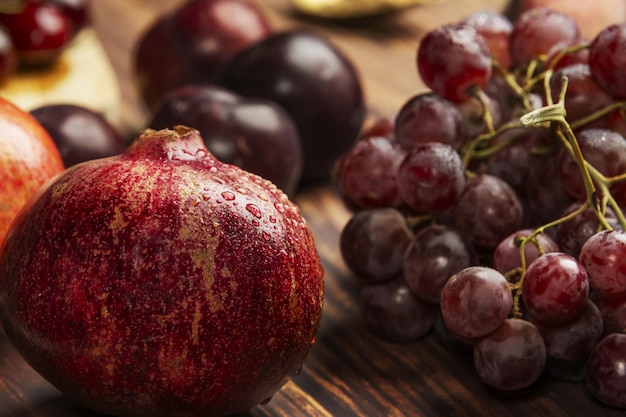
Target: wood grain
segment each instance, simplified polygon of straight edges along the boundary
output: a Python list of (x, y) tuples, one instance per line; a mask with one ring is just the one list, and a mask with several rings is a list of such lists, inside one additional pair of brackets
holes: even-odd
[[(444, 349), (433, 334), (412, 343), (391, 344), (374, 337), (363, 328), (358, 301), (360, 286), (342, 262), (337, 246), (340, 231), (350, 215), (328, 185), (300, 191), (296, 199), (315, 236), (325, 270), (326, 293), (324, 315), (317, 341), (301, 373), (276, 394), (270, 402), (243, 413), (239, 417), (266, 416), (391, 416), (546, 416), (555, 417), (578, 416), (624, 416), (623, 412), (602, 406), (593, 399), (583, 384), (558, 382), (546, 376), (528, 390), (514, 394), (497, 393), (480, 383), (473, 369), (469, 353)], [(356, 65), (361, 74), (370, 114), (393, 114), (410, 95), (425, 89), (415, 71), (414, 60), (417, 45), (424, 32), (440, 24), (457, 20), (471, 12), (483, 9), (502, 10), (506, 4), (501, 0), (449, 0), (426, 6), (419, 6), (393, 16), (350, 24), (313, 20), (296, 15), (286, 0), (258, 0), (277, 30), (304, 25), (323, 32), (343, 50)], [(132, 79), (132, 54), (138, 36), (157, 15), (180, 1), (152, 0), (108, 0), (93, 2), (94, 26), (102, 41), (117, 74), (122, 95), (120, 105), (121, 125), (127, 135), (133, 135), (144, 126), (146, 114), (138, 98)], [(34, 372), (18, 355), (4, 335), (0, 333), (0, 417), (94, 417), (98, 415), (71, 402)]]

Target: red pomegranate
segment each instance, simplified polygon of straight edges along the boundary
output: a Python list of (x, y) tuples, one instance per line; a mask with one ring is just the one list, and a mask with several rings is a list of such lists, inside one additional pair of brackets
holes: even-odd
[(222, 416), (246, 410), (268, 399), (300, 369), (313, 343), (321, 318), (323, 295), (323, 272), (311, 233), (296, 206), (270, 182), (234, 166), (221, 163), (210, 154), (196, 130), (180, 126), (172, 130), (145, 130), (125, 152), (113, 157), (82, 163), (69, 168), (22, 211), (10, 230), (0, 260), (0, 314), (8, 337), (36, 371), (76, 402), (102, 413), (120, 416)]

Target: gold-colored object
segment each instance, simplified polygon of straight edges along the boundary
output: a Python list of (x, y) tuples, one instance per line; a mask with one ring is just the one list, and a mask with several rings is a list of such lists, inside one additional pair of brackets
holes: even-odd
[(326, 18), (339, 19), (351, 19), (367, 17), (382, 14), (398, 11), (421, 4), (433, 3), (441, 0), (292, 0), (292, 4), (297, 11), (309, 15)]

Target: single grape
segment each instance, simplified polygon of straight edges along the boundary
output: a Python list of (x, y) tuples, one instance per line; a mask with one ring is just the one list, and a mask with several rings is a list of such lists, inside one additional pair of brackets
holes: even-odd
[(581, 249), (579, 258), (588, 273), (591, 288), (601, 294), (610, 296), (626, 294), (626, 232), (619, 230), (604, 230), (593, 235), (585, 242)]
[(617, 334), (616, 333), (607, 336), (599, 342), (592, 352), (587, 365), (587, 385), (594, 396), (603, 403), (609, 406), (624, 409), (626, 406), (626, 334)]
[[(530, 212), (528, 215), (532, 220), (535, 225), (541, 225), (559, 218), (574, 202), (574, 198), (563, 189), (558, 173), (558, 163), (557, 165), (558, 152), (551, 152), (540, 155), (536, 155), (531, 161), (532, 165), (528, 170), (523, 194), (527, 199)], [(547, 231), (552, 234), (552, 229)]]
[(607, 27), (598, 34), (592, 41), (589, 47), (589, 62), (591, 73), (598, 84), (607, 92), (620, 100), (626, 98), (626, 77), (622, 70), (626, 64), (626, 23), (619, 23)]
[(436, 93), (452, 101), (457, 102), (468, 100), (471, 96), (471, 90), (475, 88), (481, 88), (485, 86), (492, 72), (491, 55), (483, 39), (473, 27), (466, 25), (454, 25), (450, 24), (436, 28), (428, 33), (422, 38), (417, 55), (417, 67), (423, 81)]
[(492, 127), (497, 128), (502, 122), (502, 114), (499, 102), (495, 99), (486, 94), (484, 94), (482, 101), (475, 97), (470, 98), (457, 104), (457, 106), (463, 116), (464, 126), (466, 137), (471, 140), (477, 136), (488, 131), (488, 127), (485, 122), (484, 116), (485, 112), (485, 104), (490, 116), (492, 120)]
[(481, 35), (491, 53), (493, 59), (497, 62), (499, 66), (506, 69), (511, 65), (510, 48), (510, 35), (512, 31), (513, 25), (509, 19), (502, 14), (491, 11), (480, 11), (471, 14), (460, 22), (475, 28), (477, 32)]
[(425, 301), (436, 304), (440, 302), (442, 288), (450, 277), (454, 274), (465, 268), (476, 264), (476, 255), (472, 246), (455, 230), (443, 225), (430, 225), (417, 232), (407, 248), (404, 255), (403, 268), (405, 279), (409, 287), (417, 297)]
[(573, 362), (586, 360), (603, 335), (603, 325), (602, 316), (600, 310), (591, 300), (587, 300), (581, 313), (571, 320), (567, 322), (559, 324), (547, 324), (539, 322), (534, 323), (540, 332), (545, 342), (548, 356), (563, 361), (569, 361)]
[(349, 206), (353, 206), (358, 209), (384, 207), (400, 207), (404, 203), (398, 191), (397, 175), (398, 169), (405, 156), (405, 152), (398, 143), (386, 137), (376, 136), (370, 136), (360, 140), (342, 156), (336, 161), (333, 173), (333, 181), (340, 195), (347, 201)]
[(440, 142), (451, 146), (456, 149), (460, 148), (465, 138), (463, 115), (455, 105), (441, 96), (431, 93), (424, 93), (413, 96), (402, 106), (395, 119), (395, 136), (402, 147), (407, 150), (411, 150), (415, 145), (428, 142)]
[(431, 213), (445, 210), (454, 204), (465, 187), (465, 170), (460, 157), (456, 150), (450, 146), (439, 142), (429, 142), (414, 146), (407, 154), (399, 166), (397, 174), (398, 188), (400, 195), (405, 203), (413, 209), (422, 213)]
[(506, 182), (495, 176), (484, 174), (480, 174), (469, 179), (465, 188), (454, 208), (454, 214), (455, 222), (461, 231), (467, 235), (471, 242), (482, 248), (493, 249), (508, 235), (521, 228), (523, 211), (521, 204), (514, 190)]
[(528, 267), (523, 277), (522, 288), (522, 297), (525, 305), (533, 318), (544, 323), (557, 324), (566, 322), (575, 318), (583, 310), (589, 294), (589, 281), (586, 272), (581, 264), (573, 257), (561, 252), (552, 252), (535, 259)]
[[(572, 65), (566, 66), (555, 72), (550, 81), (550, 87), (553, 101), (557, 103), (562, 86), (563, 77), (567, 77), (568, 83), (564, 103), (567, 111), (566, 120), (570, 123), (575, 122), (604, 108), (605, 107), (614, 103), (613, 97), (602, 89), (599, 86), (592, 77), (589, 65), (585, 63), (579, 63)], [(583, 127), (603, 127), (608, 125), (608, 121), (609, 115), (587, 124)]]
[[(626, 172), (626, 139), (620, 134), (612, 130), (597, 128), (586, 128), (577, 133), (576, 138), (584, 159), (602, 174), (608, 177), (612, 177)], [(580, 169), (576, 160), (563, 149), (560, 153), (558, 163), (560, 180), (564, 189), (575, 198), (582, 199), (586, 197), (586, 191)]]
[(594, 292), (594, 300), (600, 311), (602, 316), (604, 327), (603, 333), (605, 336), (612, 333), (626, 333), (626, 295), (612, 296), (605, 296)]
[(532, 60), (544, 58), (556, 50), (560, 50), (567, 46), (577, 43), (580, 39), (580, 33), (576, 21), (570, 16), (550, 8), (536, 7), (523, 12), (516, 20), (513, 27), (510, 40), (511, 54), (514, 66), (521, 67), (528, 65)]
[(499, 151), (489, 157), (487, 161), (487, 173), (498, 177), (504, 180), (516, 190), (522, 191), (526, 183), (529, 173), (534, 167), (537, 150), (543, 148), (552, 146), (553, 138), (545, 129), (521, 128), (509, 130), (495, 137), (491, 146), (504, 146)]
[[(520, 253), (521, 241), (531, 235), (534, 230), (528, 229), (523, 229), (513, 233), (500, 242), (494, 251), (493, 260), (493, 268), (504, 274), (522, 266)], [(524, 249), (524, 254), (526, 265), (530, 264), (541, 255), (538, 246), (540, 247), (543, 253), (557, 252), (559, 249), (555, 241), (545, 233), (539, 233), (535, 238), (535, 242), (531, 241), (525, 244)]]
[(401, 275), (387, 282), (368, 285), (363, 288), (361, 294), (361, 304), (366, 328), (380, 337), (393, 342), (407, 342), (415, 340), (427, 334), (433, 327), (438, 311), (437, 306), (423, 301), (417, 298), (408, 287)]
[[(600, 224), (594, 208), (588, 208), (579, 215), (572, 219), (559, 224), (557, 228), (557, 242), (561, 251), (578, 258), (582, 247), (587, 240), (599, 230)], [(608, 206), (604, 215), (609, 225), (616, 229), (621, 230), (621, 226), (618, 221), (614, 211)], [(581, 207), (582, 202), (574, 202), (562, 213), (562, 217), (568, 215)]]
[(412, 231), (408, 228), (404, 216), (398, 211), (392, 208), (362, 210), (354, 214), (341, 231), (339, 246), (341, 254), (348, 268), (364, 281), (369, 283), (385, 281), (393, 278), (401, 272), (404, 253), (413, 236)]
[(500, 327), (511, 311), (513, 304), (512, 294), (505, 277), (494, 269), (481, 266), (471, 266), (460, 271), (452, 276), (446, 283), (442, 289), (440, 303), (442, 315), (447, 328), (456, 336), (466, 339), (475, 339), (483, 337)]
[(474, 365), (480, 377), (487, 385), (500, 390), (518, 390), (529, 386), (540, 377), (545, 367), (546, 359), (546, 350), (543, 340), (536, 327), (526, 320), (512, 318), (507, 320), (495, 331), (482, 339), (474, 345)]

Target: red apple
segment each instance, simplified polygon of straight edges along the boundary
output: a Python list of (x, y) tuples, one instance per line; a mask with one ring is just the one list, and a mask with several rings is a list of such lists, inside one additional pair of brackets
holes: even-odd
[(159, 98), (170, 90), (183, 85), (197, 83), (206, 83), (214, 81), (224, 66), (237, 52), (270, 34), (270, 24), (258, 6), (248, 0), (191, 0), (173, 11), (162, 16), (150, 26), (140, 39), (134, 58), (134, 66), (138, 88), (141, 95), (148, 107), (152, 107)]
[(300, 369), (315, 339), (321, 317), (323, 294), (323, 272), (312, 236), (296, 206), (270, 182), (237, 167), (219, 162), (207, 149), (197, 131), (180, 125), (174, 130), (144, 131), (122, 155), (91, 161), (70, 167), (30, 203), (14, 223), (0, 257), (0, 315), (8, 337), (32, 367), (71, 399), (101, 413), (122, 416), (180, 417), (223, 416), (243, 411), (267, 400)]
[(0, 98), (0, 247), (4, 240), (9, 226), (18, 212), (35, 191), (41, 187), (45, 182), (64, 168), (58, 149), (46, 130), (42, 127), (36, 119), (7, 100)]

